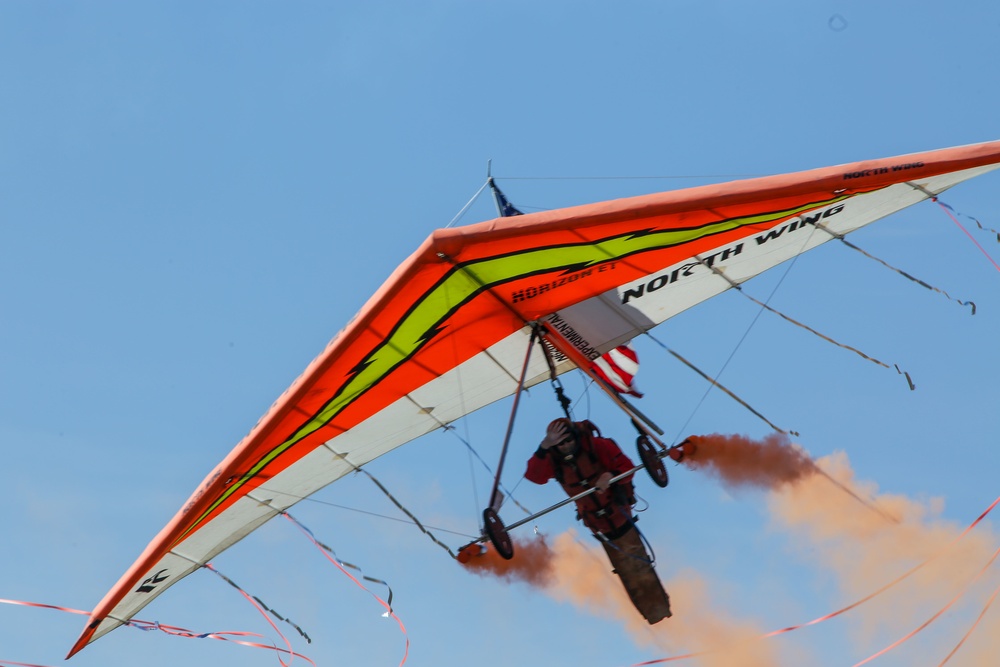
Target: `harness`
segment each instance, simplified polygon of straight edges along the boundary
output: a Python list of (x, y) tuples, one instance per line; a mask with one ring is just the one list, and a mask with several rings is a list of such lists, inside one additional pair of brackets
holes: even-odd
[[(575, 455), (565, 456), (552, 447), (549, 452), (553, 465), (554, 476), (569, 496), (574, 496), (594, 486), (598, 478), (607, 470), (600, 464), (594, 451), (594, 443), (598, 440), (606, 441), (591, 421), (574, 422), (579, 447)], [(634, 501), (633, 484), (620, 482), (613, 485), (605, 492), (597, 491), (576, 501), (578, 519), (593, 531), (614, 539), (628, 531), (633, 522), (630, 506)]]

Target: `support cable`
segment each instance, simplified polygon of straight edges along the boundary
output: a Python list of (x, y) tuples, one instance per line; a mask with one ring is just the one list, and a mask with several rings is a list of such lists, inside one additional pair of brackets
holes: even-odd
[(941, 294), (947, 298), (963, 306), (970, 306), (972, 315), (976, 315), (976, 304), (971, 301), (965, 301), (955, 298), (945, 291), (930, 284), (892, 265), (880, 258), (873, 255), (847, 240), (845, 235), (833, 231), (820, 222), (814, 223), (816, 227), (825, 231), (833, 237), (848, 247), (877, 262), (909, 280), (930, 290)]
[(482, 193), (485, 188), (489, 185), (489, 181), (483, 183), (483, 184), (466, 204), (460, 210), (446, 226), (446, 228), (450, 228), (461, 219)]
[(680, 354), (666, 345), (655, 337), (649, 331), (645, 331), (645, 335), (655, 342), (659, 346), (698, 374), (710, 383), (711, 387), (717, 387), (749, 411), (760, 419), (777, 432), (789, 435), (798, 436), (801, 435), (797, 431), (783, 429), (776, 425), (742, 399), (729, 389), (720, 383), (717, 379), (710, 376)]
[(870, 356), (854, 347), (841, 343), (800, 322), (750, 295), (743, 290), (741, 285), (732, 280), (719, 269), (696, 255), (695, 258), (714, 273), (726, 280), (729, 285), (751, 301), (763, 308), (779, 316), (792, 324), (804, 329), (824, 340), (837, 346), (855, 353), (864, 359), (887, 369), (894, 367), (898, 374), (903, 375), (907, 381), (910, 390), (914, 390), (915, 386), (908, 372), (901, 369), (896, 363), (891, 367), (886, 363), (876, 358)]
[(214, 573), (238, 591), (251, 603), (256, 602), (255, 606), (262, 613), (266, 611), (279, 620), (288, 624), (294, 628), (309, 644), (312, 641), (308, 634), (297, 624), (289, 618), (284, 617), (264, 603), (258, 596), (250, 594), (230, 578), (222, 573), (210, 563), (205, 563), (203, 567)]
[(937, 198), (933, 200), (948, 211), (952, 212), (957, 217), (964, 217), (974, 222), (980, 230), (990, 233), (995, 235), (998, 243), (1000, 243), (1000, 231), (984, 226), (976, 217), (959, 212), (951, 206)]
[[(997, 262), (968, 231), (961, 223), (955, 215), (953, 215), (954, 209), (944, 204), (935, 196), (931, 199), (940, 205), (945, 212), (972, 242), (996, 269), (1000, 272), (1000, 266)], [(1000, 234), (998, 234), (998, 240), (1000, 240)]]
[[(566, 418), (571, 422), (574, 421), (572, 413), (572, 402), (566, 395), (563, 386), (556, 369), (556, 365), (552, 357), (551, 343), (543, 337), (540, 337), (540, 342), (549, 371), (550, 377), (550, 382), (556, 395), (557, 401), (562, 409)], [(537, 325), (533, 330), (538, 331)]]
[[(484, 469), (488, 472), (491, 477), (496, 476), (490, 465), (486, 462), (478, 452), (468, 441), (468, 440), (458, 433), (456, 427), (451, 424), (440, 424), (444, 431), (452, 433), (468, 450), (471, 468), (473, 463), (472, 459), (478, 460)], [(516, 490), (517, 486), (509, 490), (501, 481), (499, 488), (511, 502), (527, 514), (531, 514), (533, 512), (521, 504), (513, 495)], [(470, 475), (474, 475), (474, 471), (470, 470)]]
[[(297, 496), (281, 490), (281, 494), (299, 501), (305, 501), (349, 511), (355, 512), (378, 518), (407, 524), (414, 525), (412, 520), (387, 515), (371, 511), (318, 499), (311, 496)], [(427, 527), (436, 531), (449, 533), (465, 537), (469, 534), (436, 526), (428, 526)], [(262, 491), (268, 491), (267, 487), (262, 486), (258, 489)]]
[(499, 493), (499, 485), (514, 424), (528, 371), (532, 349), (538, 337), (538, 331), (537, 326), (532, 328), (521, 373), (514, 396), (511, 412), (501, 450), (500, 456), (490, 497), (489, 506), (494, 512), (499, 511), (503, 500)]
[[(639, 432), (660, 447), (661, 451), (665, 451), (667, 446), (656, 436), (664, 433), (662, 429), (653, 422), (606, 382), (596, 374), (589, 359), (580, 354), (560, 333), (554, 330), (542, 327), (541, 335), (545, 341), (561, 354), (569, 359), (579, 370), (592, 379), (595, 383), (613, 403), (629, 416)], [(560, 383), (556, 390), (561, 402), (565, 401), (565, 408), (568, 418), (572, 419), (569, 415), (570, 400), (565, 397)], [(555, 377), (555, 367), (553, 362), (549, 360), (550, 373)]]
[[(763, 312), (763, 309), (759, 309), (756, 313), (718, 372), (714, 378), (722, 377), (721, 376), (740, 348), (753, 328)], [(717, 379), (713, 379), (712, 383), (704, 393), (701, 398), (684, 423), (675, 438), (675, 442), (680, 439), (681, 435), (707, 398), (713, 387), (718, 385)], [(798, 260), (799, 254), (796, 254), (771, 292), (768, 301), (772, 298)], [(805, 243), (809, 242), (807, 237)]]
[[(916, 182), (907, 182), (912, 188), (919, 191), (932, 201), (938, 204), (952, 220), (998, 271), (1000, 271), (1000, 266), (959, 221), (957, 216), (959, 215), (954, 208), (940, 201), (936, 193), (932, 192)], [(986, 229), (976, 219), (969, 216), (965, 216), (975, 221), (981, 229)], [(1000, 232), (997, 235), (998, 242), (1000, 242)], [(988, 230), (994, 233), (995, 230)]]
[(327, 444), (325, 446), (336, 456), (352, 467), (356, 473), (362, 473), (368, 477), (397, 508), (409, 517), (416, 526), (436, 544), (445, 550), (454, 558), (456, 557), (455, 553), (447, 545), (442, 542), (418, 520), (416, 516), (394, 497), (382, 483), (370, 473), (362, 467), (356, 465), (348, 459), (346, 455), (338, 452)]

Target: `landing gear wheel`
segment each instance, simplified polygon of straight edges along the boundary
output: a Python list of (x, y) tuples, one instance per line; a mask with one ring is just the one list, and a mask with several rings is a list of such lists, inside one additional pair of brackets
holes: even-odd
[(636, 442), (639, 456), (646, 470), (656, 485), (662, 488), (668, 486), (669, 480), (667, 471), (661, 458), (647, 436), (643, 435), (638, 437)]
[(483, 510), (484, 527), (484, 531), (497, 551), (504, 559), (509, 560), (513, 558), (513, 545), (508, 532), (503, 523), (494, 509), (491, 507)]

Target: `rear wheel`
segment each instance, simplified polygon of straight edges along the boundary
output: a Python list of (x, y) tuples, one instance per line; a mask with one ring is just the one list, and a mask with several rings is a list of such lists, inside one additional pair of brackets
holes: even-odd
[(646, 435), (641, 435), (637, 439), (638, 454), (646, 470), (656, 485), (662, 488), (667, 486), (669, 482), (668, 474), (662, 459), (649, 439)]

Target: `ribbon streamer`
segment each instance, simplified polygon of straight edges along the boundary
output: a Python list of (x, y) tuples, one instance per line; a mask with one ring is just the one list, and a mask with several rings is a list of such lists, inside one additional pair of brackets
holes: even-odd
[[(176, 626), (163, 624), (153, 621), (146, 621), (138, 619), (132, 619), (125, 625), (144, 631), (158, 631), (176, 637), (220, 640), (255, 648), (272, 650), (278, 653), (286, 653), (290, 656), (302, 658), (315, 667), (315, 663), (306, 656), (287, 649), (280, 648), (273, 644), (266, 644), (239, 639), (236, 637), (251, 637), (264, 638), (261, 634), (242, 631), (225, 631), (200, 633)], [(0, 603), (22, 606), (48, 609), (87, 616), (91, 612), (66, 607), (34, 602), (0, 598)], [(0, 659), (0, 667), (8, 666), (27, 667), (46, 667), (46, 666)]]
[(409, 638), (404, 625), (392, 609), (391, 605), (392, 593), (387, 583), (381, 580), (368, 577), (362, 574), (363, 579), (385, 585), (389, 590), (389, 597), (388, 601), (382, 599), (366, 587), (345, 568), (349, 567), (361, 572), (357, 566), (342, 562), (331, 548), (318, 540), (309, 528), (296, 519), (287, 512), (280, 512), (283, 516), (297, 526), (321, 552), (324, 556), (359, 587), (374, 597), (386, 610), (383, 616), (392, 618), (396, 621), (405, 640), (404, 656), (399, 664), (400, 667), (406, 663), (410, 644)]
[[(952, 220), (965, 234), (999, 272), (1000, 266), (969, 232), (961, 223), (958, 219), (953, 208), (942, 202), (936, 197), (932, 197), (933, 201), (939, 204), (941, 207)], [(1000, 234), (997, 239), (1000, 240)]]
[(311, 643), (311, 639), (307, 633), (298, 625), (269, 607), (256, 595), (252, 596), (248, 593), (231, 579), (219, 571), (210, 564), (206, 564), (205, 567), (214, 573), (239, 591), (243, 596), (248, 598), (252, 597), (253, 601), (256, 601), (258, 607), (270, 613), (277, 619), (287, 623), (297, 630), (302, 637), (306, 639), (307, 643)]

